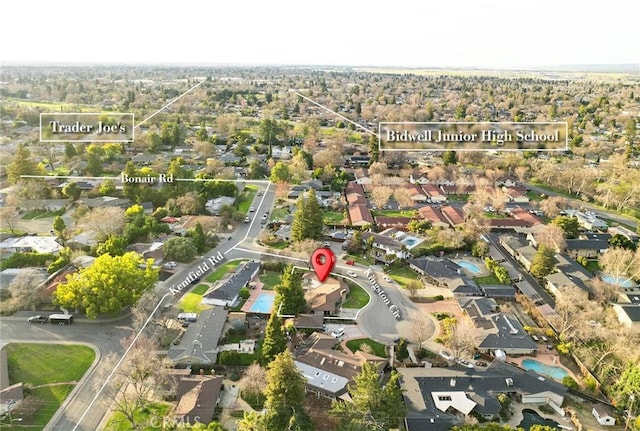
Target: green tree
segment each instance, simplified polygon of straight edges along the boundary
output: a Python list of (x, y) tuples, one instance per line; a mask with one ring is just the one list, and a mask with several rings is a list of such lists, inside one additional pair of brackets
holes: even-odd
[(193, 260), (197, 254), (197, 250), (191, 238), (175, 237), (166, 241), (163, 247), (165, 259), (181, 262), (189, 262)]
[(296, 205), (296, 209), (291, 227), (291, 233), (293, 241), (301, 241), (307, 239), (318, 239), (321, 237), (324, 225), (323, 222), (323, 212), (316, 198), (315, 190), (311, 189), (307, 193), (303, 193), (297, 200)]
[(75, 201), (79, 198), (81, 194), (81, 190), (79, 186), (78, 186), (76, 182), (69, 182), (64, 186), (62, 190), (62, 194), (73, 201)]
[(458, 161), (457, 157), (457, 153), (454, 151), (449, 150), (444, 152), (442, 156), (443, 162), (445, 166), (452, 164), (457, 164)]
[(99, 188), (99, 193), (103, 196), (109, 196), (113, 195), (116, 191), (116, 187), (115, 182), (114, 180), (106, 180), (104, 181), (103, 181)]
[(624, 235), (617, 234), (609, 239), (609, 246), (616, 248), (622, 248), (634, 251), (636, 250), (636, 244)]
[(268, 174), (268, 170), (266, 164), (257, 159), (252, 159), (249, 163), (249, 179), (264, 179)]
[(38, 163), (31, 159), (31, 153), (25, 145), (19, 145), (16, 150), (11, 156), (11, 163), (8, 164), (6, 168), (6, 172), (8, 179), (11, 184), (16, 184), (20, 179), (22, 175), (44, 175), (45, 171)]
[(116, 314), (126, 307), (134, 304), (144, 292), (152, 288), (158, 280), (158, 269), (154, 268), (152, 259), (145, 260), (135, 252), (130, 252), (120, 256), (113, 256), (106, 254), (100, 256), (89, 266), (67, 276), (66, 282), (59, 285), (54, 295), (55, 302), (64, 308), (84, 310), (88, 318), (95, 318), (102, 314)]
[(54, 231), (59, 239), (64, 239), (64, 232), (66, 228), (66, 224), (62, 218), (62, 217), (58, 215), (54, 219), (52, 227)]
[(65, 142), (65, 156), (67, 160), (68, 160), (76, 156), (78, 154), (77, 153), (76, 149), (72, 143), (67, 142), (66, 144)]
[(279, 315), (296, 315), (306, 310), (306, 302), (300, 273), (294, 271), (293, 265), (289, 265), (284, 269), (280, 284), (276, 285), (274, 289), (276, 293), (274, 304), (275, 309), (279, 310)]
[(279, 143), (279, 137), (283, 134), (285, 130), (283, 126), (276, 120), (268, 118), (264, 118), (260, 123), (258, 129), (258, 142), (264, 145), (268, 145), (268, 156), (271, 157), (272, 151), (272, 146)]
[(400, 374), (395, 371), (392, 372), (387, 383), (383, 387), (377, 365), (365, 362), (360, 373), (354, 378), (354, 384), (349, 386), (349, 392), (353, 402), (333, 401), (330, 413), (340, 419), (340, 429), (354, 431), (388, 430), (398, 428), (401, 420), (405, 417), (407, 410), (403, 402), (400, 384)]
[(531, 274), (538, 278), (542, 278), (552, 273), (556, 263), (554, 250), (546, 246), (541, 245), (536, 252), (532, 260), (530, 270)]
[(198, 221), (195, 227), (188, 231), (188, 236), (191, 238), (192, 242), (196, 249), (199, 254), (205, 251), (207, 246), (207, 240), (206, 235), (202, 226)]
[(577, 238), (579, 234), (579, 223), (577, 218), (568, 216), (557, 216), (552, 220), (552, 224), (562, 228), (565, 233), (566, 238), (571, 239)]
[(269, 366), (267, 373), (267, 386), (265, 390), (266, 399), (264, 405), (266, 411), (265, 420), (268, 430), (290, 430), (305, 431), (313, 429), (313, 424), (309, 419), (304, 409), (306, 380), (294, 362), (292, 354), (288, 351), (284, 351), (276, 356)]
[(396, 349), (396, 359), (401, 362), (409, 358), (408, 346), (408, 342), (405, 338), (401, 338), (398, 343)]
[(498, 265), (494, 267), (494, 273), (497, 279), (503, 284), (509, 284), (511, 283), (511, 279), (507, 270), (507, 269), (501, 266)]
[(427, 220), (418, 220), (414, 219), (414, 220), (409, 221), (407, 225), (407, 231), (415, 233), (422, 234), (426, 233), (430, 228), (431, 230), (431, 222)]
[(120, 256), (124, 255), (126, 251), (127, 241), (125, 237), (116, 235), (110, 235), (106, 240), (98, 244), (96, 248), (96, 254), (99, 255), (108, 254), (112, 256)]
[(86, 147), (86, 151), (85, 155), (87, 164), (86, 169), (88, 173), (94, 176), (100, 176), (103, 171), (103, 163), (105, 156), (105, 152), (104, 147), (93, 144), (91, 144)]
[(288, 165), (280, 161), (275, 164), (271, 170), (270, 181), (274, 183), (287, 182), (287, 183), (291, 181), (291, 174)]
[(276, 356), (286, 350), (287, 342), (282, 326), (282, 320), (278, 317), (276, 312), (273, 312), (270, 317), (265, 330), (265, 334), (261, 352), (261, 361), (263, 365), (266, 365), (273, 361)]
[(242, 419), (237, 422), (237, 431), (268, 431), (266, 425), (264, 416), (260, 413), (254, 412), (249, 412), (245, 411)]
[[(617, 405), (622, 406), (626, 409), (636, 412), (640, 409), (640, 362), (635, 363), (627, 363), (626, 367), (613, 387), (613, 392), (612, 394)], [(635, 395), (633, 401), (631, 399), (631, 395)]]
[(196, 138), (200, 141), (208, 141), (209, 137), (208, 133), (206, 129), (206, 125), (204, 121), (202, 122), (201, 122), (197, 131), (196, 132)]

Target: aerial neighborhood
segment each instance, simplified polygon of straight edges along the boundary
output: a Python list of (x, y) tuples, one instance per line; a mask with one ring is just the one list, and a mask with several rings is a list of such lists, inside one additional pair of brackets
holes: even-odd
[[(7, 67), (0, 71), (1, 132), (0, 145), (0, 320), (3, 342), (0, 359), (0, 427), (10, 429), (103, 430), (393, 430), (420, 431), (496, 429), (640, 430), (640, 82), (623, 74), (619, 81), (598, 75), (534, 74), (534, 78), (449, 74), (395, 74), (377, 70), (258, 67)], [(383, 151), (376, 129), (384, 121), (429, 122), (568, 122), (566, 151), (418, 151)], [(118, 113), (136, 113), (135, 139), (111, 142), (43, 141), (41, 113), (100, 113), (101, 122)], [(337, 259), (325, 280), (314, 271), (310, 255), (322, 247)]]

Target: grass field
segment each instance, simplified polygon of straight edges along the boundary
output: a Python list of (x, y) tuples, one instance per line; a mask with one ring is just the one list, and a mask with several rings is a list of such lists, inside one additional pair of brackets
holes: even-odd
[(198, 294), (191, 292), (185, 294), (179, 304), (179, 308), (184, 312), (198, 313), (210, 307), (199, 305), (202, 300), (202, 294)]
[(497, 278), (494, 274), (491, 274), (486, 276), (472, 278), (475, 280), (478, 285), (498, 285), (502, 284)]
[(283, 220), (289, 213), (287, 209), (285, 208), (276, 208), (271, 212), (270, 219), (271, 221), (278, 220)]
[(413, 217), (415, 214), (415, 210), (374, 210), (376, 211), (372, 211), (372, 215), (376, 216), (391, 217)]
[[(22, 407), (29, 409), (28, 402), (32, 402), (35, 412), (32, 416), (24, 415), (23, 419), (15, 429), (42, 429), (74, 388), (74, 383), (80, 381), (95, 359), (95, 351), (89, 347), (80, 345), (68, 345), (24, 343), (11, 343), (6, 346), (10, 384), (21, 382), (28, 388), (33, 398), (22, 406), (17, 408), (16, 415)], [(56, 385), (37, 387), (53, 383), (61, 383)]]
[[(137, 424), (142, 424), (143, 426), (137, 429), (147, 431), (167, 429), (165, 424), (159, 418), (166, 416), (171, 408), (170, 404), (158, 403), (153, 403), (145, 409), (138, 412), (134, 415)], [(105, 429), (109, 431), (127, 431), (132, 429), (130, 423), (122, 413), (114, 412), (108, 422)]]
[(260, 275), (260, 281), (264, 284), (263, 289), (266, 290), (273, 290), (275, 286), (279, 284), (281, 280), (281, 274), (276, 272), (267, 271)]
[(419, 275), (415, 272), (407, 267), (403, 267), (405, 268), (400, 268), (392, 271), (388, 273), (389, 277), (390, 277), (402, 286), (405, 287), (410, 281), (418, 279)]
[(257, 192), (257, 186), (249, 185), (246, 186), (243, 194), (239, 198), (238, 211), (244, 213), (242, 214), (247, 214), (249, 211), (249, 209), (252, 205), (254, 199)]
[(205, 284), (200, 284), (197, 286), (191, 292), (191, 293), (199, 295), (203, 295), (209, 288), (209, 286)]
[(53, 217), (64, 214), (65, 210), (66, 209), (62, 209), (57, 211), (35, 210), (25, 213), (22, 217), (22, 219), (27, 220), (39, 219)]
[(323, 214), (323, 222), (330, 225), (333, 224), (339, 224), (343, 222), (344, 220), (344, 215), (342, 212), (326, 211)]
[(386, 356), (385, 346), (382, 344), (368, 338), (358, 339), (350, 340), (346, 342), (346, 346), (353, 352), (359, 351), (362, 344), (367, 344), (373, 350), (373, 354), (380, 357), (385, 358)]
[(364, 289), (357, 285), (349, 282), (348, 283), (350, 290), (349, 298), (342, 305), (343, 308), (349, 308), (360, 309), (367, 305), (370, 299), (369, 295)]
[(212, 283), (219, 280), (225, 276), (228, 272), (238, 267), (242, 262), (246, 262), (246, 260), (233, 260), (235, 261), (228, 262), (218, 268), (208, 276), (206, 277), (206, 281)]

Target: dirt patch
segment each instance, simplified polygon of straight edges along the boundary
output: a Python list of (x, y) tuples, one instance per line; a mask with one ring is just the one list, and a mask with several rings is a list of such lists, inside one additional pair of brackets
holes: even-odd
[(305, 405), (307, 413), (315, 425), (315, 431), (332, 431), (338, 428), (339, 421), (335, 418), (329, 415), (328, 412), (331, 407), (331, 400), (324, 397), (318, 398), (316, 394), (308, 393), (305, 400)]
[(453, 300), (447, 300), (439, 301), (431, 303), (415, 303), (416, 307), (426, 314), (437, 313), (448, 313), (454, 316), (459, 320), (463, 319), (463, 315), (457, 302), (457, 301)]

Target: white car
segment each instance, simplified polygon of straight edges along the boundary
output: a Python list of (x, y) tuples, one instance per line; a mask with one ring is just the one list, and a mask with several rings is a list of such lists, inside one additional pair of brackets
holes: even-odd
[(475, 368), (473, 367), (475, 366), (466, 360), (461, 358), (456, 361), (460, 364), (468, 368)]
[(255, 210), (255, 208), (254, 207), (250, 207), (249, 212), (254, 212)]
[(392, 278), (388, 276), (385, 275), (383, 278), (386, 282), (392, 282)]
[(331, 336), (335, 338), (339, 338), (344, 335), (345, 331), (344, 328), (337, 328), (331, 332)]
[(346, 273), (349, 277), (356, 278), (357, 278), (357, 274), (353, 271), (347, 271)]
[(439, 353), (440, 356), (449, 361), (454, 361), (455, 359), (455, 357), (449, 352), (445, 350), (440, 350)]

